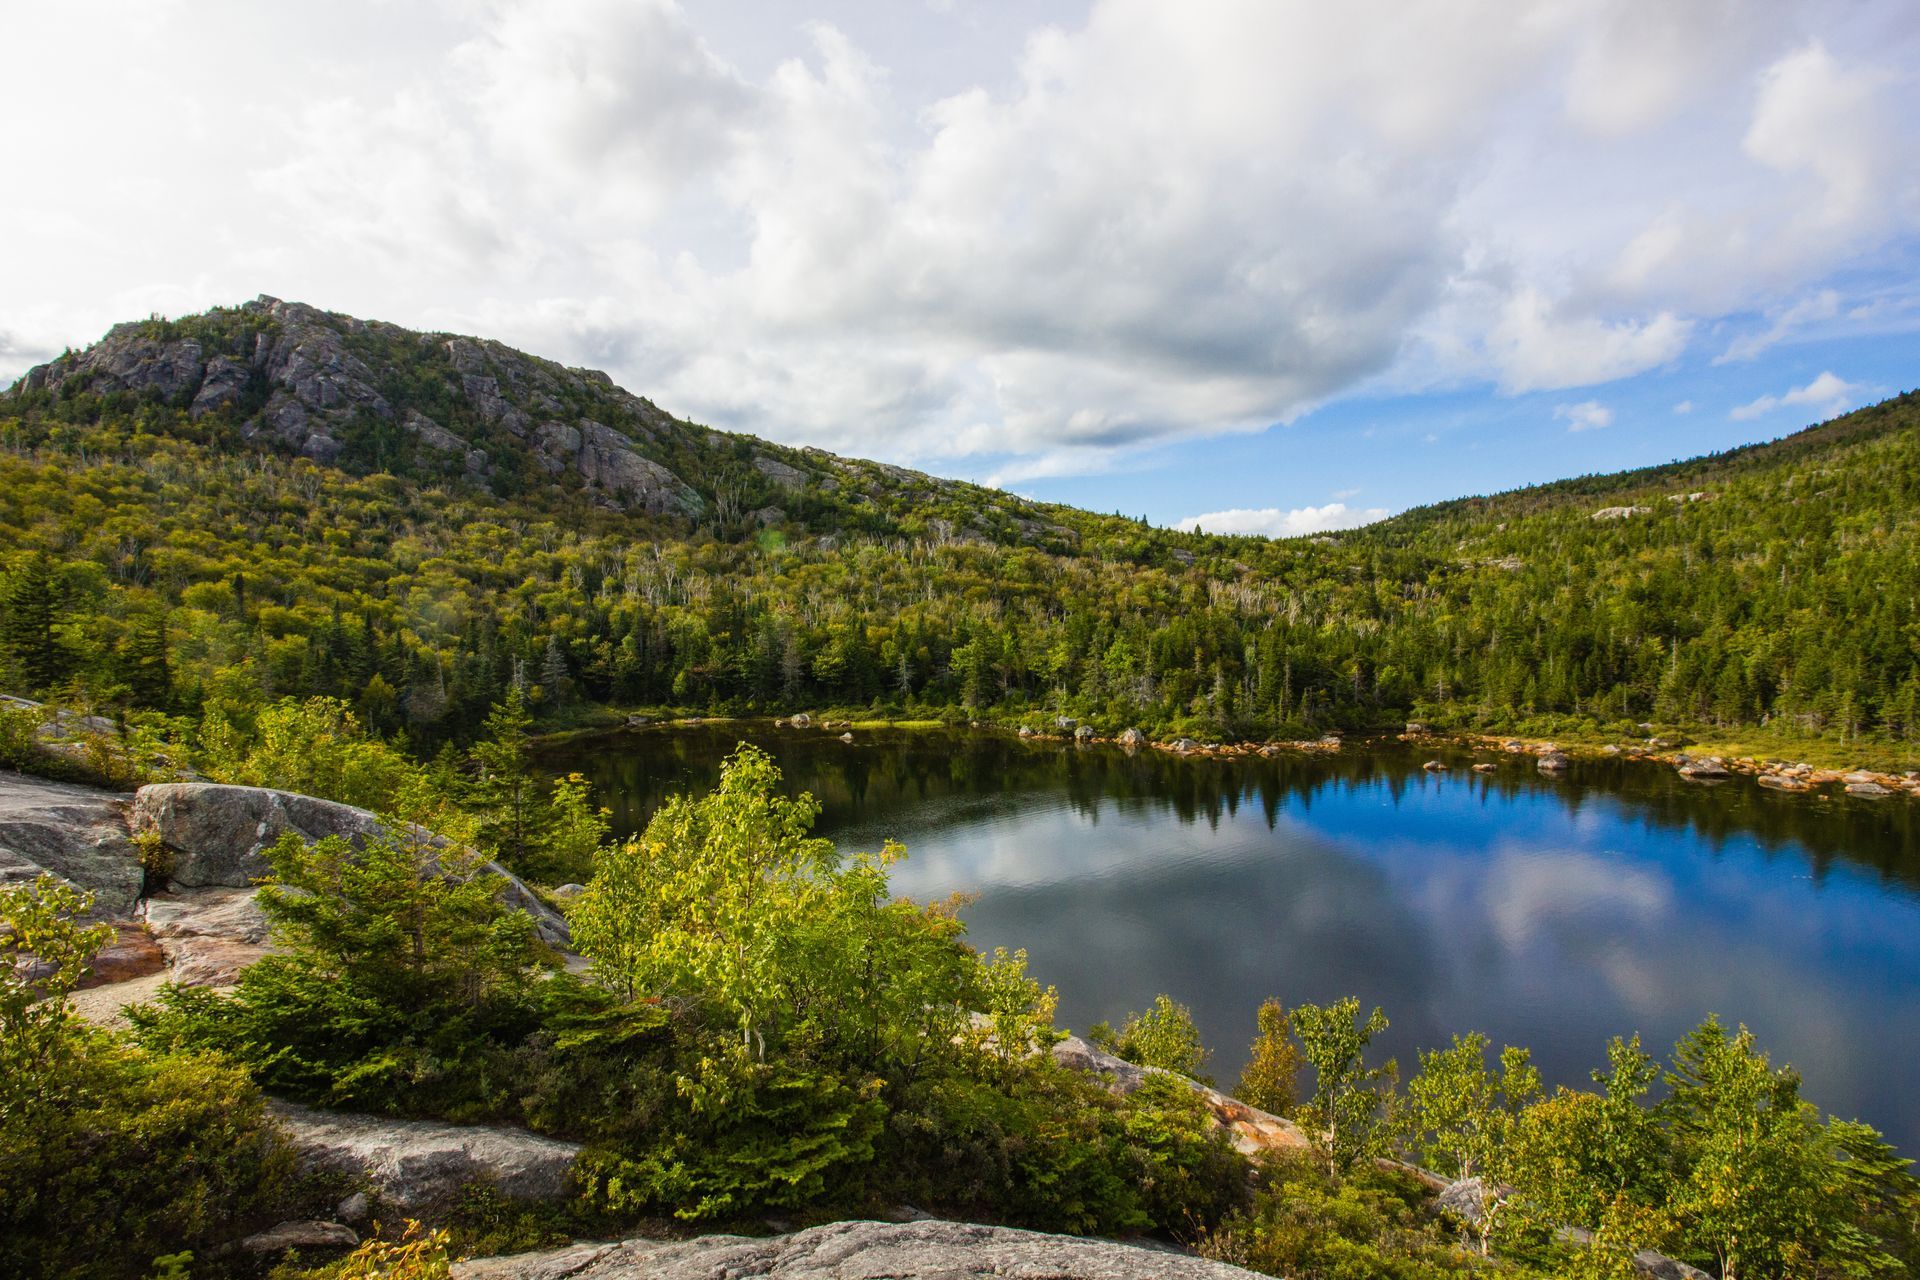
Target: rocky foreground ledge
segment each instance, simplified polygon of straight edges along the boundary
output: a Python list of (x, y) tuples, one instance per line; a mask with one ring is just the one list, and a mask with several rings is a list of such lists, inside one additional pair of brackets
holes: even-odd
[(1239, 1267), (1145, 1247), (996, 1227), (935, 1221), (909, 1223), (841, 1222), (764, 1240), (720, 1235), (679, 1242), (636, 1240), (617, 1243), (579, 1245), (555, 1251), (468, 1261), (453, 1266), (454, 1280), (720, 1280), (731, 1277), (757, 1277), (766, 1280), (972, 1280), (983, 1276), (1032, 1280), (1235, 1280), (1256, 1275)]

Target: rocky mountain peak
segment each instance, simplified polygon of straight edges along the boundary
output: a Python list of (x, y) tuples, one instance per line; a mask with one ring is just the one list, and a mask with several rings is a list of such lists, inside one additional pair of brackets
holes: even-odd
[[(941, 540), (1070, 546), (1077, 534), (1022, 500), (893, 466), (716, 431), (679, 419), (619, 385), (605, 371), (565, 366), (481, 337), (411, 330), (263, 295), (251, 302), (172, 320), (153, 318), (116, 325), (95, 345), (33, 368), (0, 398), (0, 410), (87, 420), (146, 402), (175, 411), (183, 428), (231, 429), (239, 446), (299, 456), (354, 472), (386, 472), (423, 483), (462, 485), (502, 498), (547, 491), (577, 494), (608, 511), (711, 523), (736, 532), (797, 520), (831, 533), (853, 512), (865, 527), (920, 519), (924, 507), (967, 492), (970, 524), (939, 517), (926, 526)], [(149, 418), (142, 429), (167, 431), (168, 420)]]

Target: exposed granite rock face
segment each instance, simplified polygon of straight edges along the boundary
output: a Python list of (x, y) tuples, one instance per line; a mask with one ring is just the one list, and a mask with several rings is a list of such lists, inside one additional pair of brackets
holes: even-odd
[[(448, 847), (447, 840), (415, 826), (392, 833), (375, 814), (351, 806), (273, 789), (206, 783), (169, 783), (143, 787), (134, 797), (132, 821), (135, 832), (155, 832), (174, 856), (173, 883), (188, 887), (246, 888), (269, 872), (262, 852), (290, 830), (311, 842), (336, 835), (356, 844), (394, 834), (438, 848)], [(523, 882), (495, 863), (486, 868), (504, 878), (502, 899), (532, 916), (542, 937), (552, 945), (566, 947), (571, 941), (566, 919), (545, 905)]]
[(808, 477), (806, 472), (774, 458), (757, 454), (752, 460), (752, 467), (773, 484), (783, 489), (796, 490), (805, 487)]
[(556, 1200), (570, 1193), (572, 1167), (581, 1147), (514, 1128), (455, 1125), (313, 1110), (285, 1103), (273, 1103), (272, 1112), (285, 1128), (304, 1169), (367, 1178), (388, 1204), (407, 1212), (448, 1202), (466, 1183), (486, 1180), (507, 1198), (522, 1201)]
[(252, 366), (245, 362), (226, 356), (217, 356), (207, 362), (199, 388), (189, 408), (189, 417), (196, 421), (208, 413), (231, 406), (239, 401), (246, 389), (252, 374)]
[(576, 427), (559, 422), (543, 423), (534, 433), (540, 463), (556, 475), (570, 468), (578, 472), (590, 490), (610, 498), (629, 510), (641, 510), (654, 514), (695, 515), (703, 508), (702, 498), (665, 467), (639, 454), (632, 440), (602, 423), (583, 418)]
[(113, 922), (115, 936), (91, 960), (77, 989), (82, 991), (136, 980), (164, 972), (168, 965), (166, 953), (152, 934), (138, 921), (117, 920)]
[(486, 470), (487, 456), (484, 450), (474, 448), (468, 441), (443, 427), (429, 417), (415, 410), (408, 410), (404, 422), (406, 429), (428, 447), (440, 452), (459, 456), (469, 472), (478, 473)]
[(242, 970), (271, 951), (269, 921), (255, 901), (255, 889), (208, 888), (176, 891), (149, 897), (143, 908), (148, 929), (166, 959), (171, 979), (181, 985), (220, 987), (233, 985)]
[(127, 796), (0, 771), (0, 883), (30, 882), (45, 870), (94, 894), (96, 916), (124, 916), (134, 907), (145, 881), (137, 849), (128, 836)]
[(178, 399), (199, 385), (202, 374), (202, 348), (196, 342), (163, 342), (147, 337), (148, 326), (141, 321), (115, 325), (100, 343), (69, 359), (36, 367), (28, 372), (24, 384), (30, 389), (58, 390), (69, 381), (106, 390), (140, 392), (151, 391), (169, 400)]
[(615, 1244), (580, 1245), (545, 1253), (467, 1261), (453, 1266), (455, 1280), (719, 1280), (723, 1277), (761, 1277), (765, 1280), (966, 1280), (984, 1277), (1024, 1277), (1030, 1280), (1233, 1280), (1255, 1274), (1231, 1265), (1133, 1245), (970, 1224), (924, 1221), (911, 1223), (841, 1222), (764, 1240), (719, 1235), (675, 1242), (636, 1240)]

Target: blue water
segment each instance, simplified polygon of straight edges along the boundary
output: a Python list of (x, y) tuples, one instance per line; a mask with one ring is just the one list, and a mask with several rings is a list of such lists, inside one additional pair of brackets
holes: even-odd
[(965, 734), (861, 734), (851, 748), (823, 733), (723, 726), (630, 733), (567, 747), (560, 765), (588, 773), (629, 830), (668, 792), (710, 786), (720, 758), (743, 736), (772, 749), (795, 786), (823, 797), (822, 831), (850, 849), (902, 840), (911, 855), (893, 874), (894, 892), (920, 899), (973, 894), (964, 914), (974, 946), (1026, 947), (1034, 974), (1059, 988), (1061, 1023), (1117, 1022), (1164, 991), (1193, 1009), (1223, 1085), (1237, 1076), (1261, 999), (1324, 1002), (1350, 993), (1385, 1008), (1392, 1023), (1379, 1045), (1411, 1070), (1413, 1053), (1469, 1029), (1530, 1048), (1550, 1083), (1584, 1084), (1612, 1035), (1637, 1033), (1660, 1054), (1708, 1013), (1751, 1027), (1776, 1060), (1802, 1072), (1805, 1095), (1827, 1112), (1869, 1120), (1909, 1152), (1920, 1144), (1920, 801), (1776, 795), (1742, 780), (1710, 788), (1684, 782), (1659, 766), (1592, 762), (1555, 781), (1508, 757), (1491, 778), (1466, 771), (1471, 756), (1452, 752), (1450, 774), (1422, 773), (1419, 754), (1393, 744), (1325, 759), (1198, 761)]

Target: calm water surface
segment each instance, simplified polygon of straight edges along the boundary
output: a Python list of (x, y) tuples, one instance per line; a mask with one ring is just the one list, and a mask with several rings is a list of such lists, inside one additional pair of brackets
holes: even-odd
[(1776, 795), (1741, 779), (1708, 788), (1654, 765), (1578, 762), (1564, 781), (1541, 778), (1528, 758), (1501, 758), (1497, 775), (1472, 775), (1470, 754), (1440, 751), (1454, 772), (1431, 776), (1419, 767), (1437, 752), (1384, 744), (1329, 757), (1215, 762), (948, 731), (861, 732), (851, 746), (826, 733), (737, 723), (634, 731), (556, 746), (543, 763), (587, 774), (623, 832), (638, 828), (666, 794), (712, 787), (722, 757), (744, 738), (770, 750), (792, 785), (823, 800), (820, 831), (847, 848), (875, 849), (892, 837), (910, 849), (892, 879), (896, 893), (928, 900), (961, 891), (977, 897), (964, 914), (974, 946), (1026, 946), (1034, 974), (1058, 987), (1063, 1025), (1120, 1020), (1163, 991), (1193, 1008), (1223, 1083), (1237, 1076), (1261, 998), (1323, 1002), (1351, 993), (1385, 1007), (1392, 1021), (1383, 1046), (1410, 1068), (1412, 1053), (1470, 1028), (1531, 1049), (1550, 1082), (1581, 1084), (1611, 1035), (1637, 1032), (1659, 1053), (1709, 1012), (1750, 1026), (1773, 1055), (1803, 1072), (1806, 1096), (1828, 1111), (1873, 1122), (1909, 1152), (1920, 1151), (1920, 802)]

